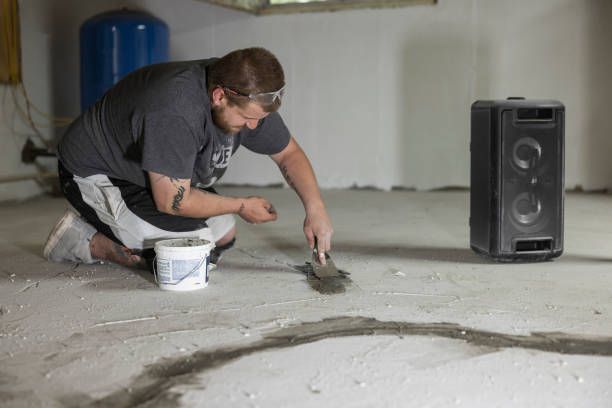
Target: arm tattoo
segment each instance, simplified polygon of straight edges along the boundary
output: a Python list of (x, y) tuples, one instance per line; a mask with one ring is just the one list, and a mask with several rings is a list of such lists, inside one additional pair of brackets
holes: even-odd
[(179, 186), (176, 194), (173, 199), (172, 206), (173, 210), (178, 212), (180, 209), (181, 201), (183, 200), (184, 196), (185, 189), (183, 186)]
[(287, 166), (282, 166), (281, 169), (281, 171), (285, 179), (291, 188), (295, 189), (295, 186), (289, 174)]

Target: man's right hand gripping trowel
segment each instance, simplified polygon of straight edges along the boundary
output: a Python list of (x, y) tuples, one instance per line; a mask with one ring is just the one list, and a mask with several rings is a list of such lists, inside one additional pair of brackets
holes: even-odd
[(328, 278), (333, 277), (341, 277), (343, 276), (337, 269), (329, 254), (325, 252), (325, 258), (326, 262), (324, 266), (320, 261), (319, 253), (318, 248), (318, 241), (315, 235), (314, 242), (314, 246), (312, 254), (312, 263), (313, 271), (316, 277), (320, 279)]

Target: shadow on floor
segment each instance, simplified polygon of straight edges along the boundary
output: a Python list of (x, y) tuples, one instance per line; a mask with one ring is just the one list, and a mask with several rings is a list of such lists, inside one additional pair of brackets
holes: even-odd
[[(225, 259), (219, 266), (219, 273), (232, 273), (245, 271), (249, 273), (255, 272), (256, 273), (266, 273), (275, 272), (284, 274), (291, 273), (301, 275), (305, 275), (305, 274), (297, 270), (290, 264), (282, 264), (272, 265), (273, 259), (270, 259), (270, 263), (265, 265), (241, 262), (242, 263), (232, 262), (229, 255), (227, 260)], [(213, 271), (212, 274), (217, 273)]]
[[(373, 259), (377, 257), (388, 257), (419, 261), (426, 261), (471, 264), (489, 264), (494, 265), (508, 263), (506, 262), (497, 262), (480, 256), (473, 252), (470, 248), (425, 246), (394, 245), (344, 241), (333, 241), (331, 255), (356, 256), (364, 256)], [(290, 255), (300, 252), (304, 253), (307, 249), (305, 245), (301, 247), (291, 242), (284, 241), (279, 238), (269, 238), (265, 241), (275, 250)], [(568, 254), (564, 254), (560, 257), (543, 262), (553, 262), (561, 260), (567, 262), (612, 263), (612, 256), (608, 258), (599, 256), (595, 256)], [(541, 261), (516, 261), (509, 264), (528, 263), (541, 263)]]
[(446, 247), (408, 246), (395, 245), (393, 246), (372, 244), (354, 243), (334, 243), (333, 250), (338, 253), (350, 254), (375, 257), (379, 256), (401, 258), (411, 260), (442, 262), (477, 264), (486, 264), (491, 262), (480, 257), (467, 248)]
[(43, 251), (44, 243), (37, 243), (35, 244), (31, 242), (15, 242), (14, 245), (18, 248), (32, 255), (39, 256), (42, 260), (43, 256)]
[[(332, 249), (330, 253), (337, 256), (341, 254), (345, 256), (364, 256), (373, 259), (377, 257), (385, 257), (400, 258), (410, 260), (419, 260), (458, 263), (479, 264), (493, 263), (477, 255), (468, 248), (446, 247), (413, 246), (401, 245), (393, 245), (370, 243), (366, 244), (362, 242), (333, 241), (332, 245)], [(296, 244), (278, 239), (268, 239), (267, 242), (271, 247), (280, 252), (291, 254), (296, 253)], [(304, 252), (303, 246), (300, 250)]]
[(598, 256), (577, 255), (571, 254), (563, 255), (559, 258), (565, 262), (571, 262), (582, 263), (586, 262), (593, 263), (608, 263), (612, 265), (612, 256), (606, 258)]

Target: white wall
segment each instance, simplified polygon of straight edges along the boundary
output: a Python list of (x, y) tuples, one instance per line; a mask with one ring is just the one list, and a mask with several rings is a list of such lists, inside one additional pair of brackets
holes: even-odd
[[(26, 84), (38, 93), (42, 105), (48, 95), (50, 109), (61, 115), (78, 113), (78, 25), (96, 12), (125, 4), (148, 10), (168, 23), (171, 31), (171, 55), (173, 59), (191, 59), (222, 55), (235, 48), (259, 45), (274, 51), (285, 68), (289, 90), (281, 114), (311, 159), (322, 187), (372, 186), (384, 189), (399, 186), (423, 189), (469, 185), (469, 107), (473, 100), (517, 96), (560, 99), (566, 106), (566, 182), (568, 189), (579, 185), (587, 189), (612, 188), (612, 162), (607, 158), (612, 146), (606, 103), (610, 85), (612, 25), (606, 24), (612, 16), (612, 2), (599, 0), (440, 0), (436, 6), (416, 6), (404, 8), (258, 17), (192, 0), (72, 1), (21, 0), (23, 29), (36, 39), (31, 49), (24, 44), (24, 62), (36, 66), (37, 74), (26, 77)], [(223, 181), (235, 183), (268, 184), (283, 180), (271, 162), (241, 149)], [(49, 42), (46, 54), (40, 51), (45, 40)]]

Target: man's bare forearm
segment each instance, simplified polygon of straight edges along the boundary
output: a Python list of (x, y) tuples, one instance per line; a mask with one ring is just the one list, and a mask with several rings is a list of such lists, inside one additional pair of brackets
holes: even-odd
[(182, 180), (162, 175), (157, 174), (152, 179), (152, 183), (157, 184), (163, 184), (163, 189), (158, 189), (159, 193), (155, 196), (155, 201), (158, 209), (163, 212), (174, 215), (195, 218), (208, 218), (214, 216), (234, 213), (239, 214), (244, 207), (244, 199), (218, 195), (201, 190), (191, 186), (189, 180)]
[(190, 187), (188, 194), (184, 194), (177, 190), (177, 194), (173, 200), (173, 207), (176, 201), (177, 208), (174, 212), (175, 215), (196, 218), (207, 218), (220, 215), (229, 214), (239, 214), (244, 205), (243, 200), (239, 198), (224, 196), (207, 192), (194, 187)]
[(279, 163), (279, 167), (283, 176), (291, 188), (294, 189), (300, 198), (306, 210), (316, 207), (324, 206), (312, 167), (306, 156), (300, 148), (294, 152)]
[[(306, 214), (304, 222), (304, 232), (311, 249), (315, 244), (315, 240), (320, 256), (331, 248), (331, 239), (333, 232), (333, 228), (322, 198), (313, 169), (307, 157), (293, 137), (285, 149), (272, 157), (279, 167), (288, 184), (294, 189), (300, 198), (304, 206)], [(321, 262), (325, 263), (325, 258), (322, 258)]]

